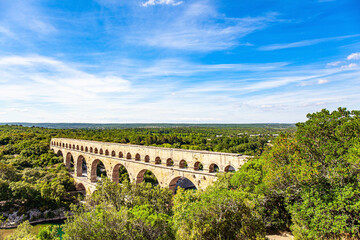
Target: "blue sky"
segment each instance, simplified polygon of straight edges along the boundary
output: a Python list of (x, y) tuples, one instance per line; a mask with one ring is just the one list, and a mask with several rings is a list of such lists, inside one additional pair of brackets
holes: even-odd
[(356, 0), (260, 0), (252, 1), (230, 0), (86, 0), (64, 0), (60, 1), (30, 0), (0, 0), (0, 122), (66, 122), (127, 123), (131, 122), (238, 123), (298, 122), (306, 120), (306, 114), (326, 108), (332, 110), (341, 106), (350, 109), (360, 109), (360, 2)]

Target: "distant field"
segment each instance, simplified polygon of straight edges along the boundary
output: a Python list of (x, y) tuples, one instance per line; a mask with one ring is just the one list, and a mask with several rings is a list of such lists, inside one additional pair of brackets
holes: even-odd
[(8, 123), (0, 123), (0, 125), (21, 125), (27, 127), (40, 127), (58, 129), (82, 129), (86, 128), (89, 129), (108, 129), (115, 128), (119, 129), (124, 128), (167, 128), (190, 127), (213, 128), (270, 128), (274, 129), (278, 128), (279, 129), (290, 128), (295, 127), (295, 124), (289, 123), (290, 124), (278, 123), (268, 123), (246, 124), (181, 124), (159, 123), (138, 123), (120, 124), (114, 123), (116, 124), (103, 124), (81, 123), (37, 123), (15, 122), (10, 122)]

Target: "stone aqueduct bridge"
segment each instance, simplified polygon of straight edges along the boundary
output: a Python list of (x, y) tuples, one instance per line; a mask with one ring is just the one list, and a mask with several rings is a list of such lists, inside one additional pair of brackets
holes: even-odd
[[(74, 179), (77, 184), (82, 183), (88, 193), (94, 191), (96, 188), (97, 175), (96, 170), (100, 161), (104, 164), (107, 174), (114, 182), (118, 182), (119, 178), (119, 169), (122, 164), (128, 172), (131, 182), (139, 183), (143, 181), (145, 171), (149, 170), (155, 175), (161, 187), (168, 187), (174, 191), (177, 181), (181, 178), (187, 178), (194, 184), (197, 189), (204, 189), (216, 180), (216, 169), (220, 172), (226, 172), (231, 170), (240, 168), (244, 161), (248, 156), (236, 154), (204, 151), (199, 151), (156, 147), (93, 141), (61, 138), (53, 138), (51, 141), (51, 148), (58, 156), (62, 155), (64, 158), (64, 164), (70, 169), (71, 158), (73, 158), (74, 164)], [(83, 174), (83, 161), (85, 161), (87, 168), (87, 172)], [(203, 169), (199, 168), (203, 165)]]

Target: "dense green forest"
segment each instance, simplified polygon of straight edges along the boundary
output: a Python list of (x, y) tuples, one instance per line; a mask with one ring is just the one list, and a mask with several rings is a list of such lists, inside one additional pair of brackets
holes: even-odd
[[(93, 125), (93, 128), (81, 129), (50, 129), (41, 127), (27, 127), (16, 125), (0, 125), (0, 143), (6, 156), (8, 149), (22, 141), (29, 140), (33, 137), (35, 141), (44, 140), (46, 147), (50, 141), (51, 137), (61, 137), (109, 142), (134, 144), (187, 149), (239, 153), (250, 155), (260, 154), (267, 143), (275, 138), (280, 132), (292, 132), (296, 129), (290, 125), (280, 125), (276, 124), (264, 125), (222, 125), (211, 127), (204, 125), (205, 126), (190, 127), (175, 125), (171, 128), (165, 127), (159, 127), (163, 125), (161, 123), (154, 128), (151, 124), (150, 128), (133, 128), (119, 129), (115, 128), (97, 129), (97, 125)], [(24, 139), (18, 138), (21, 134), (25, 135)], [(71, 123), (67, 126), (73, 126)], [(17, 138), (12, 136), (16, 134)]]
[[(296, 239), (360, 239), (360, 112), (340, 108), (332, 112), (325, 110), (307, 115), (307, 122), (296, 124), (296, 131), (292, 128), (283, 128), (199, 127), (108, 129), (51, 129), (34, 127), (0, 126), (0, 179), (2, 211), (10, 208), (32, 208), (41, 202), (41, 207), (67, 207), (72, 211), (63, 227), (64, 234), (63, 239), (208, 239), (265, 239), (267, 231), (285, 230), (291, 231)], [(183, 190), (179, 189), (174, 196), (169, 189), (156, 187), (149, 183), (133, 184), (126, 181), (119, 185), (104, 178), (99, 183), (96, 192), (86, 200), (86, 204), (78, 204), (76, 196), (69, 194), (73, 185), (60, 159), (49, 151), (49, 142), (51, 137), (64, 137), (117, 142), (217, 151), (236, 152), (255, 156), (235, 172), (219, 174), (217, 182), (204, 191)], [(31, 234), (29, 222), (24, 222), (9, 239), (58, 239), (57, 233), (52, 228), (43, 228), (36, 236)], [(39, 201), (32, 201), (35, 196)]]

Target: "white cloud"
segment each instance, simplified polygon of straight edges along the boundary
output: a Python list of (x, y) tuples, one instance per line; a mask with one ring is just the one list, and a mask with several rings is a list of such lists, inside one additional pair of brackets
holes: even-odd
[(345, 65), (341, 66), (342, 69), (353, 69), (358, 67), (358, 65), (354, 63), (352, 63)]
[(128, 42), (131, 43), (135, 42), (140, 44), (158, 48), (162, 48), (179, 49), (191, 51), (211, 51), (227, 49), (239, 45), (249, 46), (252, 44), (247, 42), (243, 43), (239, 42), (241, 38), (255, 31), (266, 27), (272, 22), (276, 21), (276, 13), (270, 13), (263, 16), (236, 18), (227, 18), (224, 14), (218, 13), (215, 7), (207, 1), (203, 2), (195, 2), (183, 8), (173, 17), (165, 19), (157, 24), (150, 26), (146, 29), (133, 33), (128, 36)]
[[(30, 30), (30, 31), (39, 35), (46, 35), (58, 32), (55, 26), (51, 23), (50, 19), (47, 15), (48, 13), (43, 10), (39, 2), (32, 0), (25, 1), (17, 0), (10, 1), (4, 1), (2, 14), (2, 18), (7, 20), (3, 22), (4, 26), (0, 27), (0, 32), (5, 29), (9, 29), (13, 32), (5, 31), (6, 34), (14, 38), (14, 31), (18, 36), (23, 34)], [(22, 40), (17, 36), (18, 40)]]
[[(14, 56), (0, 58), (0, 78), (8, 80), (0, 83), (0, 109), (2, 121), (57, 122), (228, 122), (297, 122), (304, 118), (308, 112), (313, 112), (325, 107), (330, 108), (341, 106), (352, 107), (360, 102), (360, 85), (359, 73), (357, 69), (326, 68), (322, 65), (294, 66), (282, 63), (262, 64), (199, 64), (177, 59), (166, 59), (155, 63), (123, 61), (128, 63), (120, 71), (104, 70), (97, 72), (95, 66), (82, 66), (52, 58), (40, 56)], [(333, 84), (324, 85), (327, 81)]]
[(359, 60), (360, 58), (360, 52), (358, 52), (350, 54), (347, 58), (347, 60)]
[(148, 1), (141, 4), (144, 7), (158, 5), (170, 5), (175, 6), (179, 5), (183, 3), (183, 1), (177, 1), (177, 2), (173, 0), (148, 0)]
[(342, 61), (337, 61), (328, 63), (327, 62), (327, 66), (331, 66), (335, 67), (343, 63)]
[(5, 79), (4, 83), (0, 83), (0, 100), (13, 102), (18, 100), (27, 101), (33, 101), (47, 103), (57, 103), (69, 105), (76, 104), (86, 101), (97, 101), (107, 94), (126, 92), (130, 90), (130, 82), (112, 74), (92, 74), (78, 69), (71, 64), (54, 59), (40, 56), (13, 56), (0, 58), (0, 78)]
[(324, 42), (341, 40), (360, 36), (360, 34), (356, 34), (354, 35), (350, 35), (334, 37), (306, 40), (290, 43), (278, 44), (274, 44), (260, 47), (259, 50), (266, 51), (278, 50), (282, 49), (295, 48), (300, 47), (309, 46), (317, 44)]
[(329, 82), (329, 80), (323, 79), (318, 79), (317, 83), (320, 84), (324, 84)]
[(0, 25), (0, 33), (4, 35), (9, 37), (14, 38), (15, 34), (9, 30), (9, 29), (5, 27)]

